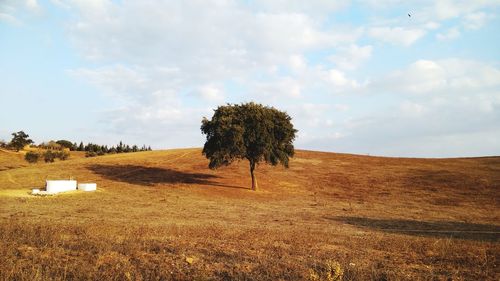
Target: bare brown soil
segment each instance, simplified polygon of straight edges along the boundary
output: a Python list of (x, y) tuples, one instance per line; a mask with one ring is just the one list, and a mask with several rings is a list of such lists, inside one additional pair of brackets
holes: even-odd
[[(76, 159), (47, 164), (24, 165), (0, 171), (0, 280), (305, 280), (325, 277), (332, 264), (340, 265), (335, 271), (342, 274), (342, 280), (500, 280), (498, 262), (500, 258), (500, 157), (441, 159), (419, 159), (375, 157), (304, 151), (297, 152), (288, 169), (261, 165), (256, 169), (260, 190), (256, 192), (250, 191), (249, 163), (243, 161), (215, 171), (209, 170), (199, 148), (135, 153)], [(81, 182), (97, 182), (99, 191), (93, 193), (75, 192), (47, 197), (32, 196), (28, 194), (32, 187), (43, 187), (45, 179), (56, 179), (74, 177)]]

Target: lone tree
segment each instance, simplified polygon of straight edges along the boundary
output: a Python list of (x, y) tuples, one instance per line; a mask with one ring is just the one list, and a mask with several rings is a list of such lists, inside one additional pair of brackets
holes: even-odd
[(33, 143), (33, 142), (30, 138), (29, 140), (29, 135), (23, 132), (24, 131), (20, 131), (16, 133), (12, 133), (13, 138), (12, 139), (10, 142), (10, 146), (14, 147), (17, 151), (21, 150), (25, 145), (28, 145)]
[(252, 179), (252, 189), (257, 190), (258, 186), (254, 171), (257, 164), (263, 161), (275, 165), (280, 163), (288, 169), (289, 160), (294, 154), (293, 142), (297, 131), (291, 122), (291, 117), (286, 113), (273, 108), (251, 102), (243, 104), (229, 104), (217, 107), (211, 121), (203, 117), (201, 129), (202, 133), (208, 136), (202, 152), (210, 161), (209, 168), (215, 169), (221, 166), (229, 165), (234, 161), (240, 159), (247, 159), (250, 164), (250, 171)]

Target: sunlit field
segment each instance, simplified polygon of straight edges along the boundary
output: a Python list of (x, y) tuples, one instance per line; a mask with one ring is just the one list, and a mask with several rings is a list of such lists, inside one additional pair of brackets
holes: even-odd
[[(0, 176), (0, 280), (319, 280), (371, 280), (499, 280), (500, 236), (500, 157), (437, 159), (388, 158), (305, 151), (297, 151), (288, 169), (260, 164), (256, 171), (260, 190), (252, 192), (248, 162), (244, 161), (216, 170), (209, 170), (199, 148), (122, 154), (85, 158), (79, 156), (49, 164), (27, 164), (14, 153), (2, 153)], [(31, 188), (43, 187), (46, 179), (63, 179), (74, 178), (81, 182), (97, 182), (97, 192), (72, 192), (51, 196), (31, 196)]]

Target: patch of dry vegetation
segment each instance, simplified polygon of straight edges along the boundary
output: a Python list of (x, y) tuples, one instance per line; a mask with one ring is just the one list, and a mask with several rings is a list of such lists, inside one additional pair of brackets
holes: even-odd
[[(215, 171), (210, 171), (199, 149), (189, 149), (104, 156), (97, 158), (83, 158), (0, 171), (0, 279), (5, 280), (89, 280), (328, 280), (340, 273), (343, 280), (498, 280), (499, 241), (500, 157), (460, 159), (400, 159), (302, 151), (298, 152), (289, 169), (262, 165), (256, 169), (261, 191), (251, 192), (248, 163), (243, 162)], [(97, 182), (99, 191), (92, 193), (71, 193), (48, 197), (28, 196), (29, 188), (43, 185), (46, 178), (68, 178)]]

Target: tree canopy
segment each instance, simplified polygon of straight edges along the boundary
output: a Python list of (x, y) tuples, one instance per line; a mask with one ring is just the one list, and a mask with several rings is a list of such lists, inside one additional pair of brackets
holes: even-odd
[(10, 142), (10, 146), (14, 147), (17, 151), (21, 150), (25, 145), (28, 145), (33, 143), (33, 140), (29, 139), (29, 135), (23, 132), (24, 131), (20, 131), (18, 132), (12, 133), (13, 138), (12, 139)]
[(67, 140), (59, 140), (55, 142), (65, 148), (67, 148), (71, 150), (75, 149), (74, 148), (74, 146), (72, 142)]
[(230, 164), (234, 161), (240, 159), (247, 159), (250, 164), (250, 171), (252, 179), (252, 189), (256, 190), (258, 186), (254, 172), (257, 163), (264, 162), (274, 165), (281, 164), (288, 169), (289, 157), (293, 157), (294, 153), (293, 142), (297, 131), (291, 122), (291, 118), (287, 113), (273, 108), (251, 102), (242, 104), (229, 104), (217, 107), (211, 120), (203, 117), (201, 129), (202, 133), (206, 135), (207, 139), (202, 152), (210, 161), (209, 168), (213, 169)]

